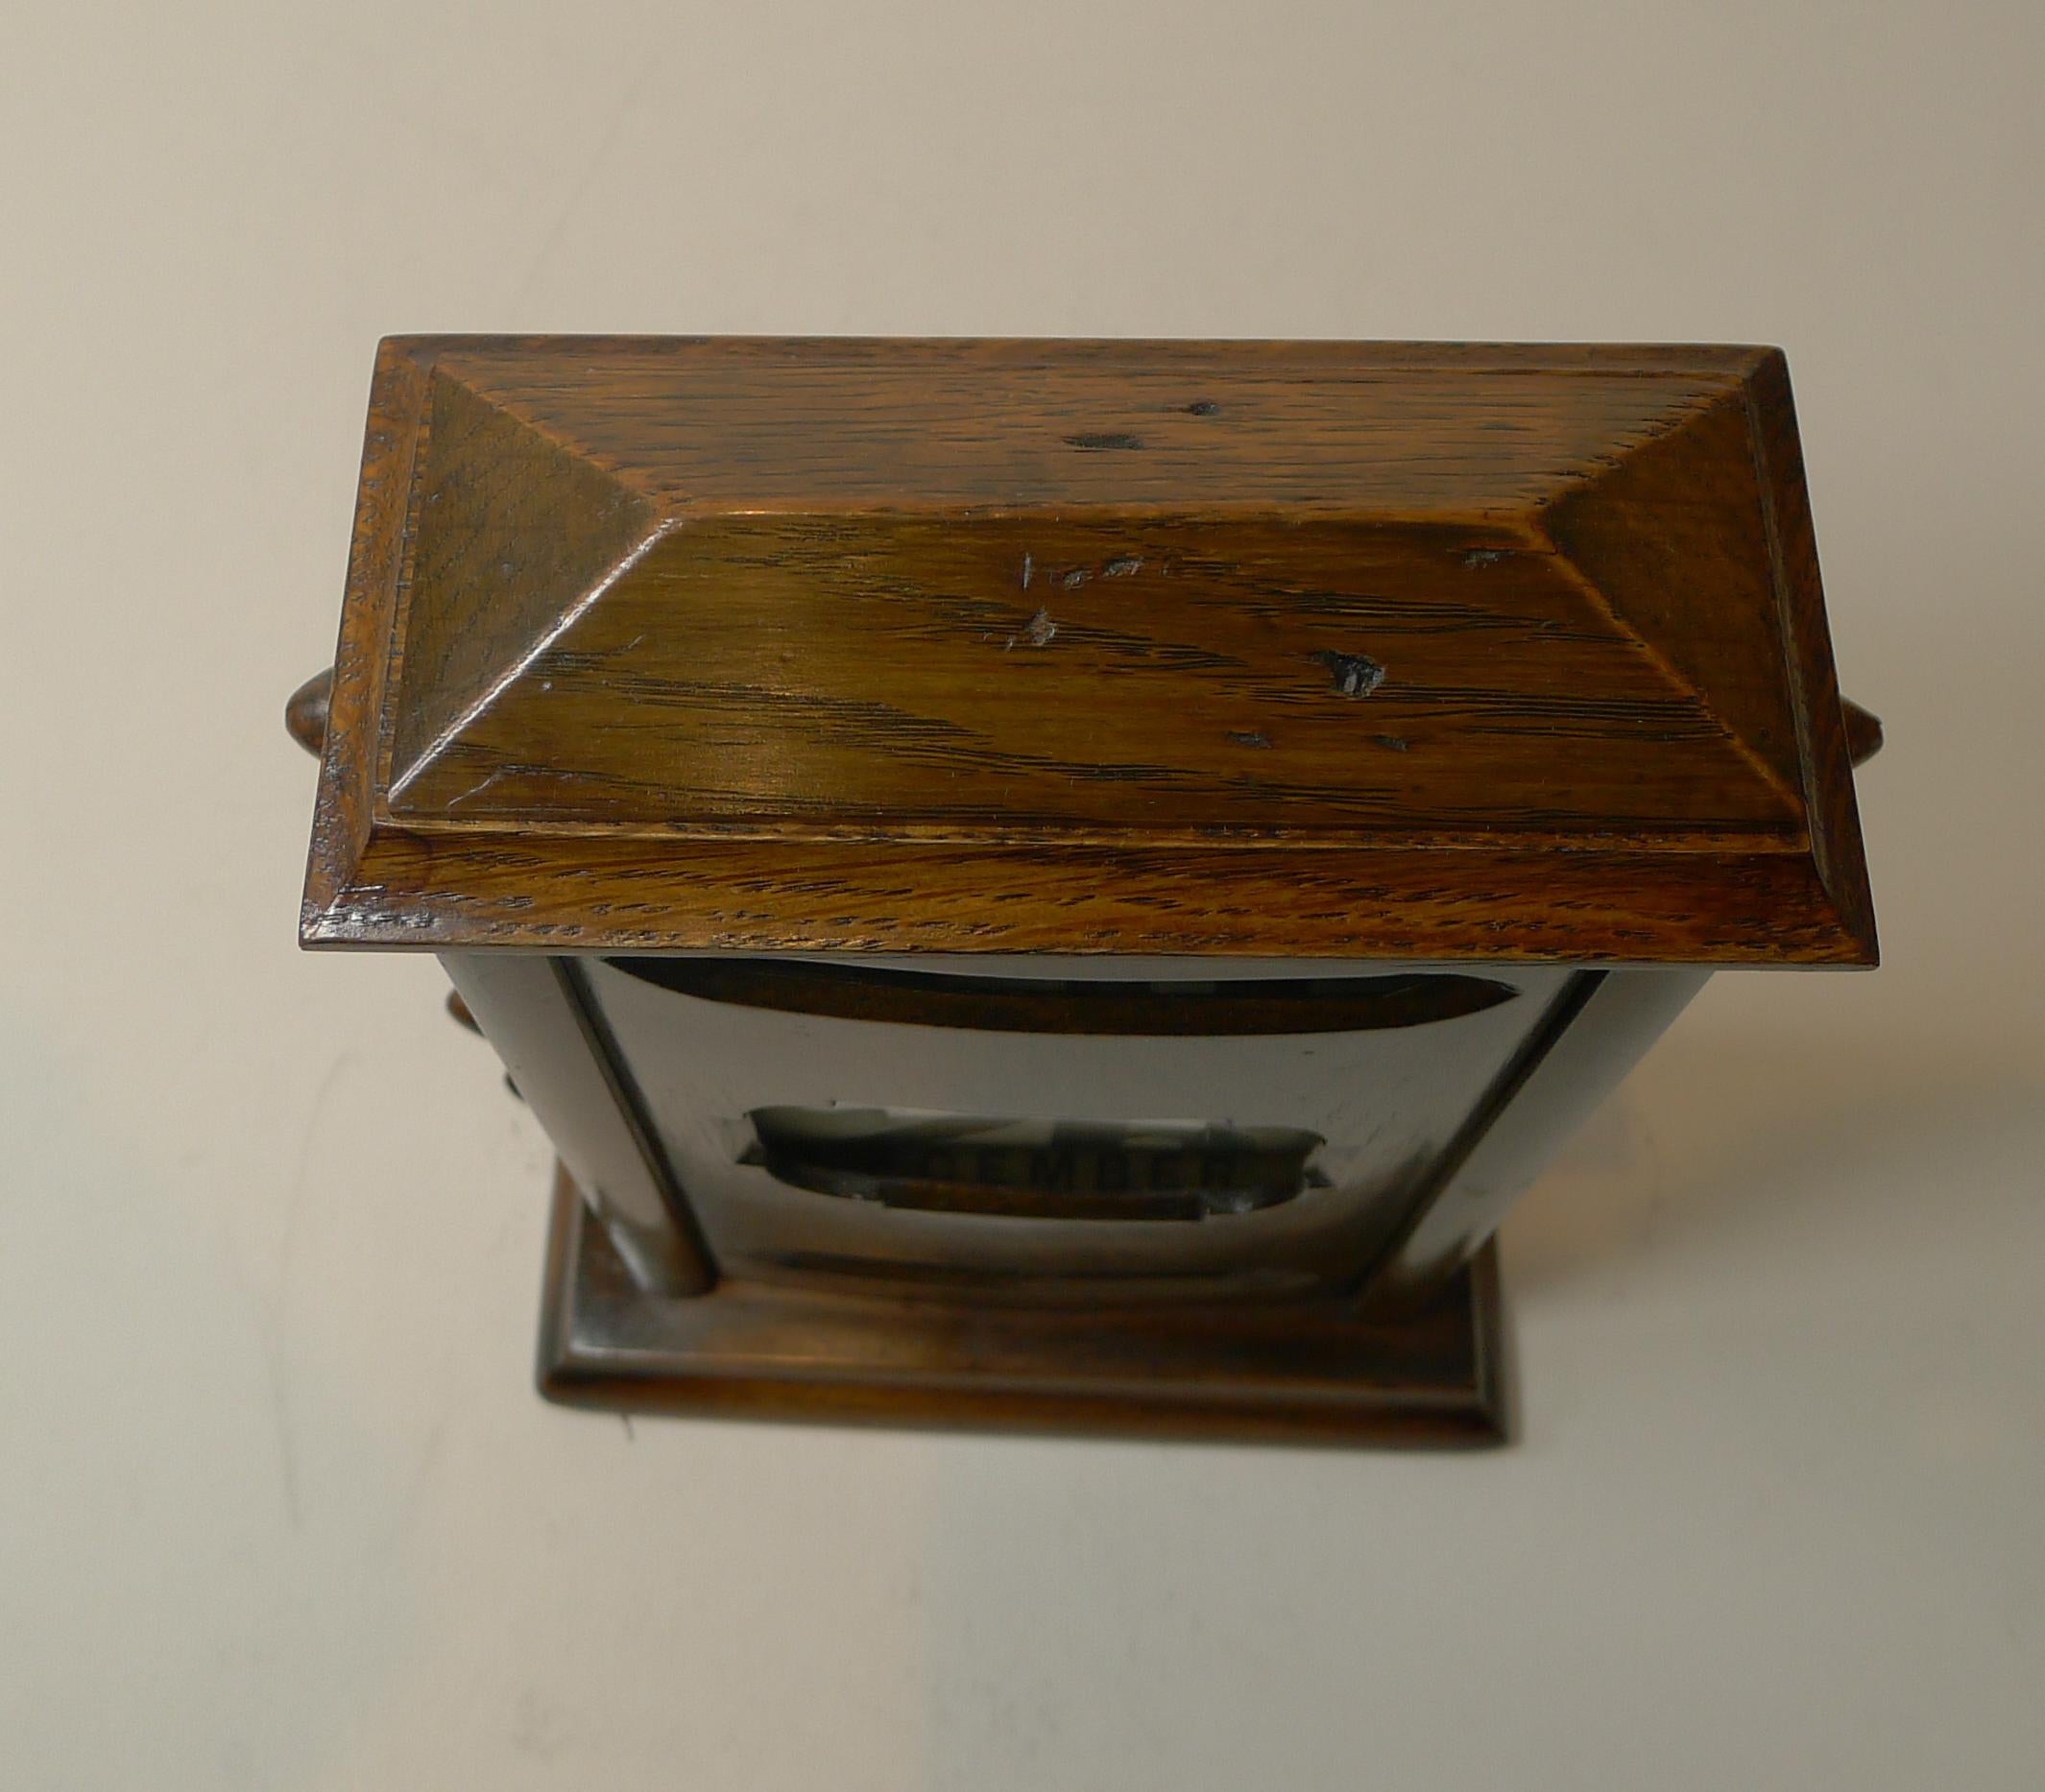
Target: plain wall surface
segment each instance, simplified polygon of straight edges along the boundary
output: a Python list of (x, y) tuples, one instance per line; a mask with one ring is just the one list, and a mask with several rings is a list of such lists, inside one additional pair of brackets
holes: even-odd
[[(0, 60), (0, 1782), (12, 1787), (2035, 1787), (2045, 1767), (2045, 1014), (2040, 938), (2045, 205), (2045, 10), (2032, 5), (1581, 5), (1530, 6), (15, 8)], [(550, 1410), (529, 1389), (549, 1153), (481, 1044), (448, 1024), (430, 958), (300, 955), (293, 940), (314, 773), (279, 726), (284, 695), (331, 657), (371, 358), (379, 333), (434, 329), (1325, 336), (1779, 342), (1790, 350), (1843, 687), (1889, 724), (1861, 796), (1887, 964), (1878, 973), (1722, 975), (1506, 1225), (1524, 1436), (1504, 1453), (1458, 1457), (1013, 1440), (638, 1421)]]

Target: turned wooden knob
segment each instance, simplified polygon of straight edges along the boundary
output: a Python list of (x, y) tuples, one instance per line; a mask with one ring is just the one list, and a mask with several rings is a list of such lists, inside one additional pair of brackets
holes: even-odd
[(1842, 699), (1842, 710), (1851, 763), (1857, 767), (1872, 757), (1882, 747), (1884, 739), (1883, 727), (1878, 717), (1851, 701)]
[(325, 737), (333, 672), (329, 668), (317, 674), (299, 687), (287, 701), (284, 713), (285, 726), (292, 738), (316, 757), (322, 753)]

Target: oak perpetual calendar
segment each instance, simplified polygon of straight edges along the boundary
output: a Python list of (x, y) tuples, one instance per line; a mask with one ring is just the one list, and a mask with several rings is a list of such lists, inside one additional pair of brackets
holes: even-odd
[(1486, 1442), (1506, 1429), (1493, 1233), (1507, 1204), (1717, 968), (1868, 967), (1877, 953), (1850, 767), (1880, 736), (1837, 692), (1786, 366), (1769, 348), (1336, 344), (434, 337), (389, 340), (377, 357), (336, 665), (293, 700), (293, 729), (322, 753), (301, 937), (309, 947), (432, 950), (559, 1152), (540, 1379), (554, 1398), (644, 1409), (1326, 1440)]

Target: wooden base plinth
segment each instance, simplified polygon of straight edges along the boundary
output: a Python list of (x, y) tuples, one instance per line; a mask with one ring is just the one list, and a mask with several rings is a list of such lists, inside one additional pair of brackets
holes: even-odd
[(1086, 1431), (1139, 1436), (1392, 1446), (1483, 1446), (1504, 1442), (1507, 1422), (1500, 1293), (1495, 1253), (1490, 1246), (1425, 1309), (1393, 1317), (1362, 1313), (1353, 1302), (1076, 1310), (969, 1306), (866, 1291), (839, 1294), (727, 1279), (704, 1297), (671, 1300), (639, 1292), (565, 1170), (556, 1179), (539, 1366), (541, 1391), (552, 1401), (614, 1410), (1007, 1430)]

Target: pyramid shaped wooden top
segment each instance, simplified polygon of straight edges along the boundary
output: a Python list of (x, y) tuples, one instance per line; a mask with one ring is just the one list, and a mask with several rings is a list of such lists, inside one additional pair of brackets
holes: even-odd
[(1737, 347), (435, 337), (387, 341), (375, 375), (301, 932), (306, 944), (622, 949), (1112, 952), (1649, 962), (1872, 963), (1875, 938), (1787, 373), (1778, 351)]

